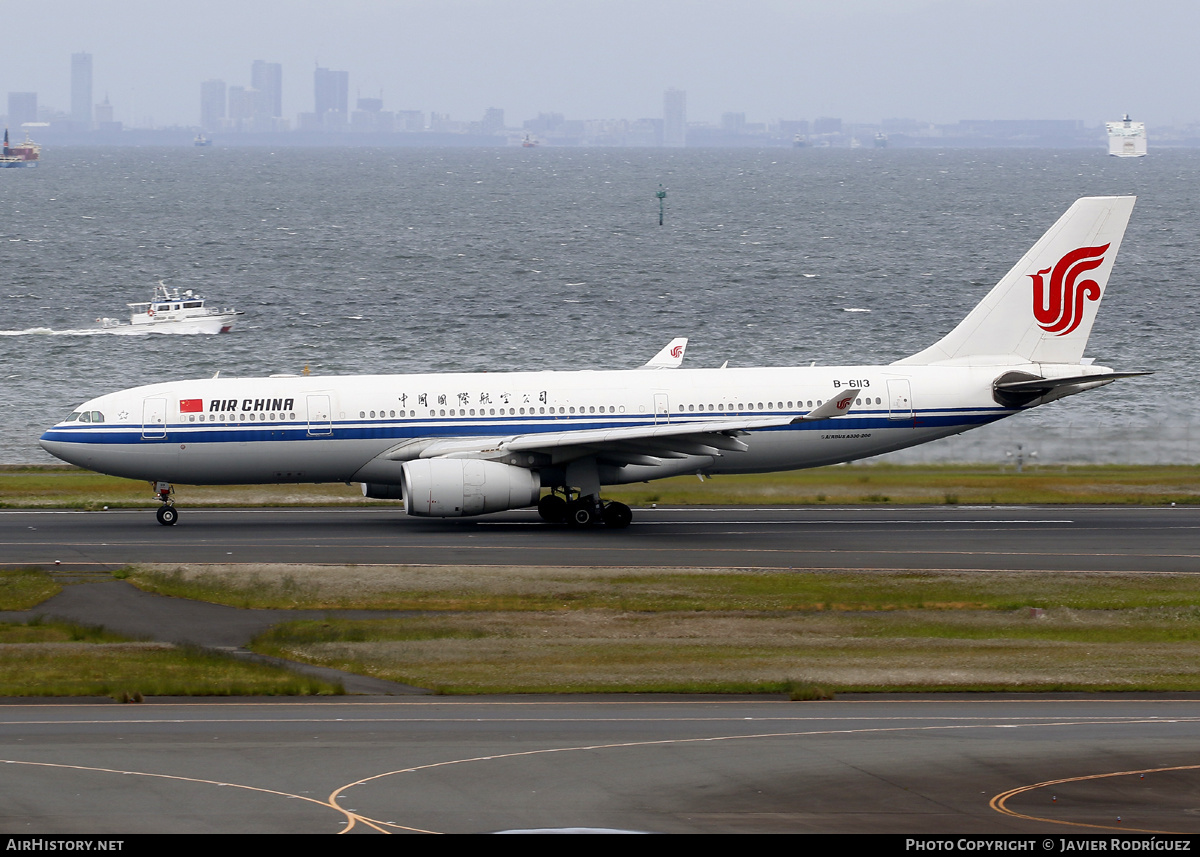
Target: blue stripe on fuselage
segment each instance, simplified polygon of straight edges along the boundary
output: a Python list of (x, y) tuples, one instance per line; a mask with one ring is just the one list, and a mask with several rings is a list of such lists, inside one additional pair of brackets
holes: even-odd
[[(183, 423), (152, 427), (165, 435), (160, 437), (143, 437), (141, 425), (116, 428), (111, 424), (50, 428), (40, 438), (46, 442), (92, 444), (111, 444), (216, 443), (324, 440), (400, 440), (431, 437), (489, 437), (621, 428), (641, 426), (695, 424), (697, 432), (702, 432), (708, 420), (726, 420), (740, 416), (799, 416), (803, 414), (754, 412), (735, 414), (705, 415), (705, 419), (676, 418), (669, 422), (656, 422), (652, 416), (641, 419), (617, 418), (600, 420), (592, 418), (533, 417), (509, 422), (499, 422), (492, 418), (456, 418), (452, 421), (392, 420), (370, 423), (359, 420), (334, 421), (327, 432), (322, 425), (317, 432), (310, 432), (308, 423), (273, 423), (210, 425)], [(1017, 409), (995, 408), (948, 408), (917, 412), (911, 417), (892, 419), (884, 411), (757, 429), (752, 431), (854, 431), (911, 428), (977, 427), (1016, 413)]]

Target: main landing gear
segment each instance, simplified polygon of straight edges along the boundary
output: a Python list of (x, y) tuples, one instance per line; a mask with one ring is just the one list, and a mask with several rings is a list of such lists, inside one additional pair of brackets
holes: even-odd
[(159, 523), (165, 526), (172, 526), (178, 521), (178, 512), (174, 505), (173, 494), (173, 486), (169, 483), (157, 482), (153, 484), (156, 497), (162, 504), (156, 512), (156, 516)]
[(632, 511), (627, 505), (618, 502), (601, 500), (598, 495), (582, 496), (568, 492), (549, 494), (541, 498), (538, 504), (538, 511), (541, 518), (548, 523), (560, 524), (564, 523), (574, 527), (581, 527), (601, 524), (614, 529), (623, 529), (630, 525), (632, 518)]

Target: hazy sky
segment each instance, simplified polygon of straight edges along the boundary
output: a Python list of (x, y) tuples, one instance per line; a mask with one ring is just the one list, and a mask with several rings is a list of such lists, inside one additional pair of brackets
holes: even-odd
[(313, 109), (313, 67), (349, 71), (351, 98), (383, 96), (385, 108), (436, 111), (461, 120), (479, 120), (487, 107), (502, 107), (510, 127), (545, 111), (582, 119), (659, 117), (666, 88), (686, 89), (689, 121), (718, 121), (724, 111), (746, 112), (749, 122), (827, 116), (868, 123), (895, 116), (949, 123), (963, 118), (1078, 119), (1094, 124), (1127, 112), (1153, 125), (1200, 120), (1196, 83), (1200, 81), (1199, 0), (640, 0), (44, 0), (0, 0), (0, 92), (37, 91), (40, 104), (70, 111), (70, 53), (93, 53), (95, 101), (109, 94), (118, 120), (136, 126), (198, 123), (200, 82), (212, 78), (248, 87), (252, 60), (283, 63), (285, 118)]

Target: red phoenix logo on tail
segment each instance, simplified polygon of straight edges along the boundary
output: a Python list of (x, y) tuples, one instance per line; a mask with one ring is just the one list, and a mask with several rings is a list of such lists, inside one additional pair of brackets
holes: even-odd
[[(1082, 247), (1065, 254), (1054, 266), (1029, 275), (1033, 281), (1033, 310), (1036, 321), (1042, 329), (1058, 336), (1064, 336), (1075, 330), (1082, 321), (1084, 300), (1095, 301), (1101, 297), (1101, 287), (1093, 280), (1079, 280), (1081, 275), (1098, 267), (1104, 262), (1104, 255), (1111, 244), (1095, 247)], [(1048, 286), (1044, 279), (1048, 273), (1051, 277)]]
[(670, 351), (671, 357), (675, 358), (679, 358), (683, 351), (683, 346), (679, 345), (675, 345)]

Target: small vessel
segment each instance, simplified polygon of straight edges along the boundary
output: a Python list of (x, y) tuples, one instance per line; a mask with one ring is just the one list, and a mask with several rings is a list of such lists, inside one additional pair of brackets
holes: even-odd
[(29, 167), (35, 167), (40, 157), (40, 146), (30, 141), (27, 134), (24, 142), (15, 146), (10, 146), (8, 129), (5, 128), (3, 148), (0, 154), (0, 168)]
[(795, 133), (793, 140), (793, 148), (805, 148), (809, 146), (809, 144), (805, 136), (800, 133)]
[(874, 138), (874, 148), (888, 148), (888, 139), (887, 135), (881, 132), (877, 132)]
[(1147, 153), (1147, 143), (1144, 122), (1132, 122), (1127, 112), (1121, 121), (1106, 123), (1109, 146), (1109, 155), (1119, 157), (1144, 157)]
[(533, 148), (539, 146), (539, 141), (527, 134), (526, 134), (521, 144), (523, 148)]
[(212, 144), (212, 140), (202, 133), (198, 133), (195, 137), (193, 143), (197, 147), (210, 147)]
[[(205, 306), (205, 299), (190, 289), (181, 292), (178, 288), (170, 289), (161, 280), (154, 290), (151, 301), (126, 304), (132, 311), (130, 322), (131, 326), (141, 332), (184, 333), (201, 333), (212, 334), (229, 332), (236, 318), (244, 313), (231, 309), (216, 310)], [(110, 320), (102, 320), (106, 327), (111, 327)]]

